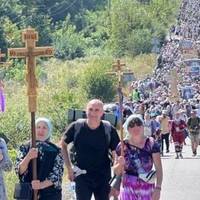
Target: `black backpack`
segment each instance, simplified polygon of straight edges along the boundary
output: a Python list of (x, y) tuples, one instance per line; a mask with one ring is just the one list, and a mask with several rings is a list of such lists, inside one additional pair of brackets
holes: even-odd
[[(74, 129), (75, 131), (74, 135), (73, 142), (69, 150), (70, 159), (73, 165), (77, 165), (76, 156), (76, 150), (74, 144), (76, 141), (77, 137), (80, 133), (81, 128), (83, 127), (85, 122), (86, 122), (86, 119), (79, 119), (75, 122)], [(106, 140), (106, 144), (108, 148), (108, 152), (109, 158), (111, 162), (111, 166), (113, 164), (112, 157), (112, 155), (109, 149), (111, 138), (111, 128), (112, 126), (109, 121), (101, 120), (103, 123), (103, 125), (105, 130), (104, 133), (105, 131)]]

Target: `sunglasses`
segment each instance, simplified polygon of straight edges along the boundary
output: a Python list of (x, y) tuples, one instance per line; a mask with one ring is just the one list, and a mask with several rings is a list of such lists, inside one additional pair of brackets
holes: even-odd
[(131, 120), (128, 125), (129, 128), (132, 128), (136, 126), (143, 126), (143, 121), (142, 123), (141, 119), (137, 118), (135, 118)]

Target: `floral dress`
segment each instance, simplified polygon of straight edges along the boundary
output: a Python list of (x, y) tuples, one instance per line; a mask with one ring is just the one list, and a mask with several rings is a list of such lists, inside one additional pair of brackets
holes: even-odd
[[(139, 174), (151, 172), (153, 165), (153, 161), (152, 154), (155, 153), (159, 153), (160, 151), (160, 147), (158, 143), (154, 141), (154, 139), (150, 137), (151, 138), (147, 138), (145, 144), (143, 148), (139, 148), (128, 143), (128, 139), (124, 141), (124, 146), (125, 168), (125, 173), (122, 178), (122, 182), (120, 190), (120, 200), (151, 200), (152, 198), (152, 194), (154, 190), (154, 184), (150, 183), (148, 183), (139, 178)], [(119, 157), (120, 154), (121, 144), (119, 144), (116, 150), (116, 151)]]
[[(57, 147), (57, 146), (50, 142), (45, 142), (37, 141), (36, 144), (38, 150), (37, 167), (37, 179), (41, 181), (48, 180), (49, 180), (54, 184), (44, 189), (39, 190), (39, 199), (42, 200), (61, 200), (62, 189), (62, 185), (63, 167), (64, 163), (63, 158), (61, 153), (61, 149)], [(19, 172), (19, 164), (27, 154), (30, 148), (30, 143), (20, 146), (19, 154), (18, 155), (15, 168), (16, 172), (19, 176), (20, 182), (31, 183), (32, 179), (32, 166), (30, 161), (27, 171), (24, 174), (20, 175)]]
[(5, 142), (1, 137), (0, 139), (0, 151), (3, 155), (3, 159), (0, 162), (0, 200), (7, 200), (5, 184), (4, 183), (3, 175), (3, 171), (11, 171), (12, 167), (12, 163), (8, 155), (7, 147)]

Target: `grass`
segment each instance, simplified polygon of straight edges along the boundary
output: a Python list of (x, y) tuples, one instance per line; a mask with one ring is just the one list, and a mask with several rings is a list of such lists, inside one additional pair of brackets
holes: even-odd
[(138, 79), (142, 79), (146, 77), (148, 76), (146, 75), (152, 75), (154, 67), (155, 67), (156, 63), (156, 56), (158, 55), (152, 54), (142, 54), (132, 58), (127, 58), (126, 61), (127, 66), (132, 70), (135, 75), (136, 78)]
[(13, 200), (14, 189), (15, 183), (19, 182), (18, 181), (18, 178), (15, 173), (13, 169), (11, 172), (8, 172), (4, 174), (5, 176), (5, 182), (7, 191), (8, 199), (9, 200)]

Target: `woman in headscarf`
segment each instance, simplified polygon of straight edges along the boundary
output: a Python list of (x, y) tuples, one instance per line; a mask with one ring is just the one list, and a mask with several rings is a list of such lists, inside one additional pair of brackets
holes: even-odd
[[(130, 135), (123, 141), (123, 145), (120, 143), (117, 148), (117, 157), (115, 162), (114, 169), (116, 175), (122, 175), (122, 181), (120, 191), (120, 200), (156, 200), (160, 200), (160, 195), (162, 180), (162, 166), (160, 156), (160, 148), (158, 144), (154, 140), (152, 137), (146, 137), (144, 131), (144, 123), (140, 115), (131, 115), (127, 120), (124, 126), (125, 131)], [(152, 169), (154, 164), (156, 171)], [(123, 152), (124, 155), (121, 155), (121, 152)], [(151, 178), (149, 177), (155, 177), (155, 179)], [(123, 151), (121, 151), (122, 147)]]
[(6, 143), (3, 138), (0, 138), (0, 200), (7, 200), (6, 191), (6, 189), (4, 183), (3, 175), (3, 171), (11, 171), (12, 167), (12, 163), (8, 155), (8, 152)]
[[(51, 142), (50, 143), (50, 139), (52, 132), (52, 125), (49, 119), (45, 118), (38, 118), (36, 121), (36, 144), (37, 148), (30, 148), (31, 144), (30, 141), (25, 144), (20, 146), (19, 153), (17, 160), (16, 167), (16, 171), (19, 176), (20, 182), (25, 183), (31, 183), (33, 189), (38, 191), (38, 200), (61, 200), (62, 192), (61, 188), (62, 188), (63, 164), (64, 164), (60, 148)], [(37, 158), (37, 180), (32, 180), (32, 166), (31, 159)]]

